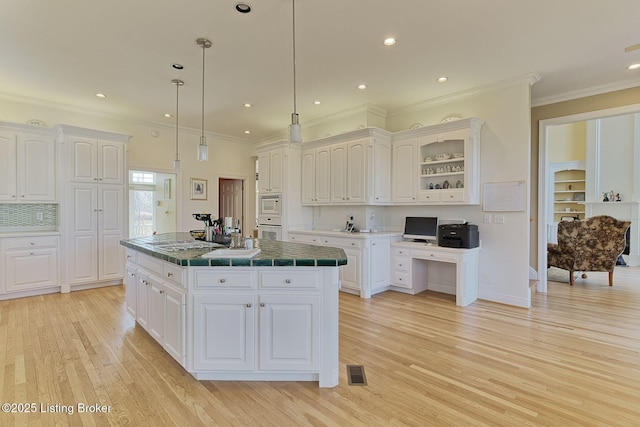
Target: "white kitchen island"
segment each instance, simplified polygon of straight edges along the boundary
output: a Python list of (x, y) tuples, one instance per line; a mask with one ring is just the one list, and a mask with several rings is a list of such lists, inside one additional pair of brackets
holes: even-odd
[(147, 332), (163, 346), (165, 350), (198, 380), (239, 380), (318, 381), (321, 387), (335, 387), (338, 383), (338, 266), (347, 263), (343, 249), (283, 242), (257, 241), (262, 252), (252, 259), (234, 258), (202, 258), (211, 248), (172, 249), (162, 242), (193, 242), (187, 232), (161, 235), (121, 241), (127, 248), (126, 283), (127, 309)]

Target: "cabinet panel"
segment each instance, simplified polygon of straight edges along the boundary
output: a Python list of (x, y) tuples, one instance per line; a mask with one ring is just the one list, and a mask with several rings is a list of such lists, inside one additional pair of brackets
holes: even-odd
[(179, 292), (165, 286), (165, 291), (164, 306), (165, 310), (164, 321), (164, 334), (163, 345), (166, 351), (176, 360), (184, 366), (186, 354), (185, 332), (186, 320), (186, 310), (185, 312), (186, 297), (183, 292)]
[(315, 159), (315, 150), (312, 149), (306, 150), (302, 153), (302, 189), (301, 200), (302, 204), (313, 204), (315, 201), (315, 182), (316, 178)]
[(346, 191), (346, 198), (348, 203), (364, 203), (366, 198), (366, 163), (367, 157), (365, 141), (358, 141), (347, 144)]
[(319, 296), (260, 295), (260, 358), (259, 369), (264, 370), (314, 370), (319, 368), (319, 338), (320, 334), (319, 323)]
[(100, 185), (98, 188), (99, 202), (98, 211), (98, 230), (97, 230), (99, 246), (97, 250), (99, 258), (98, 267), (99, 276), (100, 280), (116, 279), (121, 278), (123, 274), (122, 255), (122, 247), (119, 242), (124, 236), (124, 195), (122, 186)]
[(6, 292), (13, 292), (25, 291), (29, 290), (45, 288), (59, 285), (58, 280), (58, 261), (57, 259), (58, 249), (48, 249), (16, 250), (5, 252)]
[(347, 259), (347, 264), (340, 267), (340, 278), (342, 287), (359, 291), (361, 287), (361, 281), (360, 277), (361, 267), (361, 251), (357, 249), (344, 248)]
[(331, 200), (331, 153), (329, 147), (321, 147), (316, 149), (315, 169), (316, 171), (315, 180), (315, 201), (320, 204), (329, 203)]
[(149, 307), (150, 283), (148, 278), (148, 274), (140, 270), (137, 271), (136, 308), (136, 320), (145, 330), (149, 330)]
[(125, 175), (124, 170), (124, 149), (123, 144), (110, 142), (98, 141), (98, 155), (97, 159), (98, 163), (98, 181), (107, 184), (124, 184), (124, 179)]
[(98, 174), (97, 151), (97, 141), (93, 140), (74, 138), (69, 142), (70, 168), (70, 180), (77, 182), (93, 182), (97, 181)]
[(368, 174), (373, 175), (373, 203), (389, 203), (391, 200), (391, 175), (392, 153), (391, 144), (387, 142), (383, 142), (375, 141), (373, 148), (373, 170), (367, 172)]
[(417, 140), (411, 140), (394, 143), (393, 148), (392, 179), (392, 200), (396, 203), (416, 203), (417, 161)]
[(331, 201), (334, 203), (343, 203), (347, 201), (347, 146), (344, 144), (340, 144), (331, 147), (331, 155), (330, 159), (331, 167), (330, 177), (331, 183)]
[(163, 343), (165, 320), (164, 294), (165, 292), (164, 288), (159, 280), (153, 276), (149, 276), (147, 280), (149, 281), (149, 322), (148, 332), (155, 340), (161, 344)]
[(128, 313), (135, 318), (136, 317), (137, 295), (137, 281), (136, 266), (127, 263), (125, 270), (125, 275), (124, 282), (125, 286), (126, 308)]
[(0, 200), (11, 201), (15, 201), (17, 198), (17, 173), (16, 168), (17, 146), (15, 133), (0, 131)]
[(56, 181), (55, 170), (55, 146), (53, 140), (44, 138), (24, 135), (19, 135), (18, 142), (17, 164), (19, 200), (30, 201), (55, 201), (55, 185)]
[(253, 295), (249, 294), (245, 296), (239, 295), (230, 296), (220, 295), (199, 295), (195, 296), (194, 329), (194, 368), (204, 370), (254, 370), (255, 348), (254, 344), (255, 334), (255, 304)]

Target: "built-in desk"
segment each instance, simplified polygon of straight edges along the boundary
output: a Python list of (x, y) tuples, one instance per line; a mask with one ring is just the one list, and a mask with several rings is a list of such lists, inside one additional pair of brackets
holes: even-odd
[(431, 290), (456, 295), (456, 305), (465, 306), (475, 301), (478, 294), (478, 264), (480, 248), (464, 249), (442, 247), (416, 242), (401, 242), (391, 243), (392, 290), (411, 294), (415, 294), (427, 290)]

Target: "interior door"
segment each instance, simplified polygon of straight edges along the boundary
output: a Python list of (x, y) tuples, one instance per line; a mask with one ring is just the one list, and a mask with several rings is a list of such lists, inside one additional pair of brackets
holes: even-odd
[(244, 209), (243, 199), (244, 181), (240, 179), (230, 179), (220, 178), (219, 183), (219, 213), (220, 217), (231, 217), (235, 220), (240, 218), (241, 224), (244, 224)]

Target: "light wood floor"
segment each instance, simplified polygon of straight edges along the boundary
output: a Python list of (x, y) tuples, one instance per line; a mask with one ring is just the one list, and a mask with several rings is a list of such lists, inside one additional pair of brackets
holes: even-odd
[[(550, 283), (548, 294), (534, 294), (532, 310), (479, 301), (465, 308), (455, 307), (453, 297), (427, 292), (413, 297), (388, 291), (367, 301), (342, 293), (340, 297), (340, 385), (332, 389), (319, 389), (317, 383), (217, 382), (194, 380), (125, 313), (123, 288), (115, 287), (0, 302), (0, 402), (37, 403), (38, 412), (20, 415), (0, 413), (0, 425), (79, 425), (188, 426), (207, 425), (262, 426), (334, 425), (339, 426), (463, 426), (640, 426), (640, 268), (617, 270), (613, 287), (606, 286), (606, 275), (591, 274), (587, 283), (578, 281), (572, 289), (566, 284)], [(345, 364), (364, 364), (368, 386), (348, 386)], [(77, 403), (110, 405), (109, 414), (77, 413)], [(40, 404), (72, 406), (75, 413), (41, 412)]]

